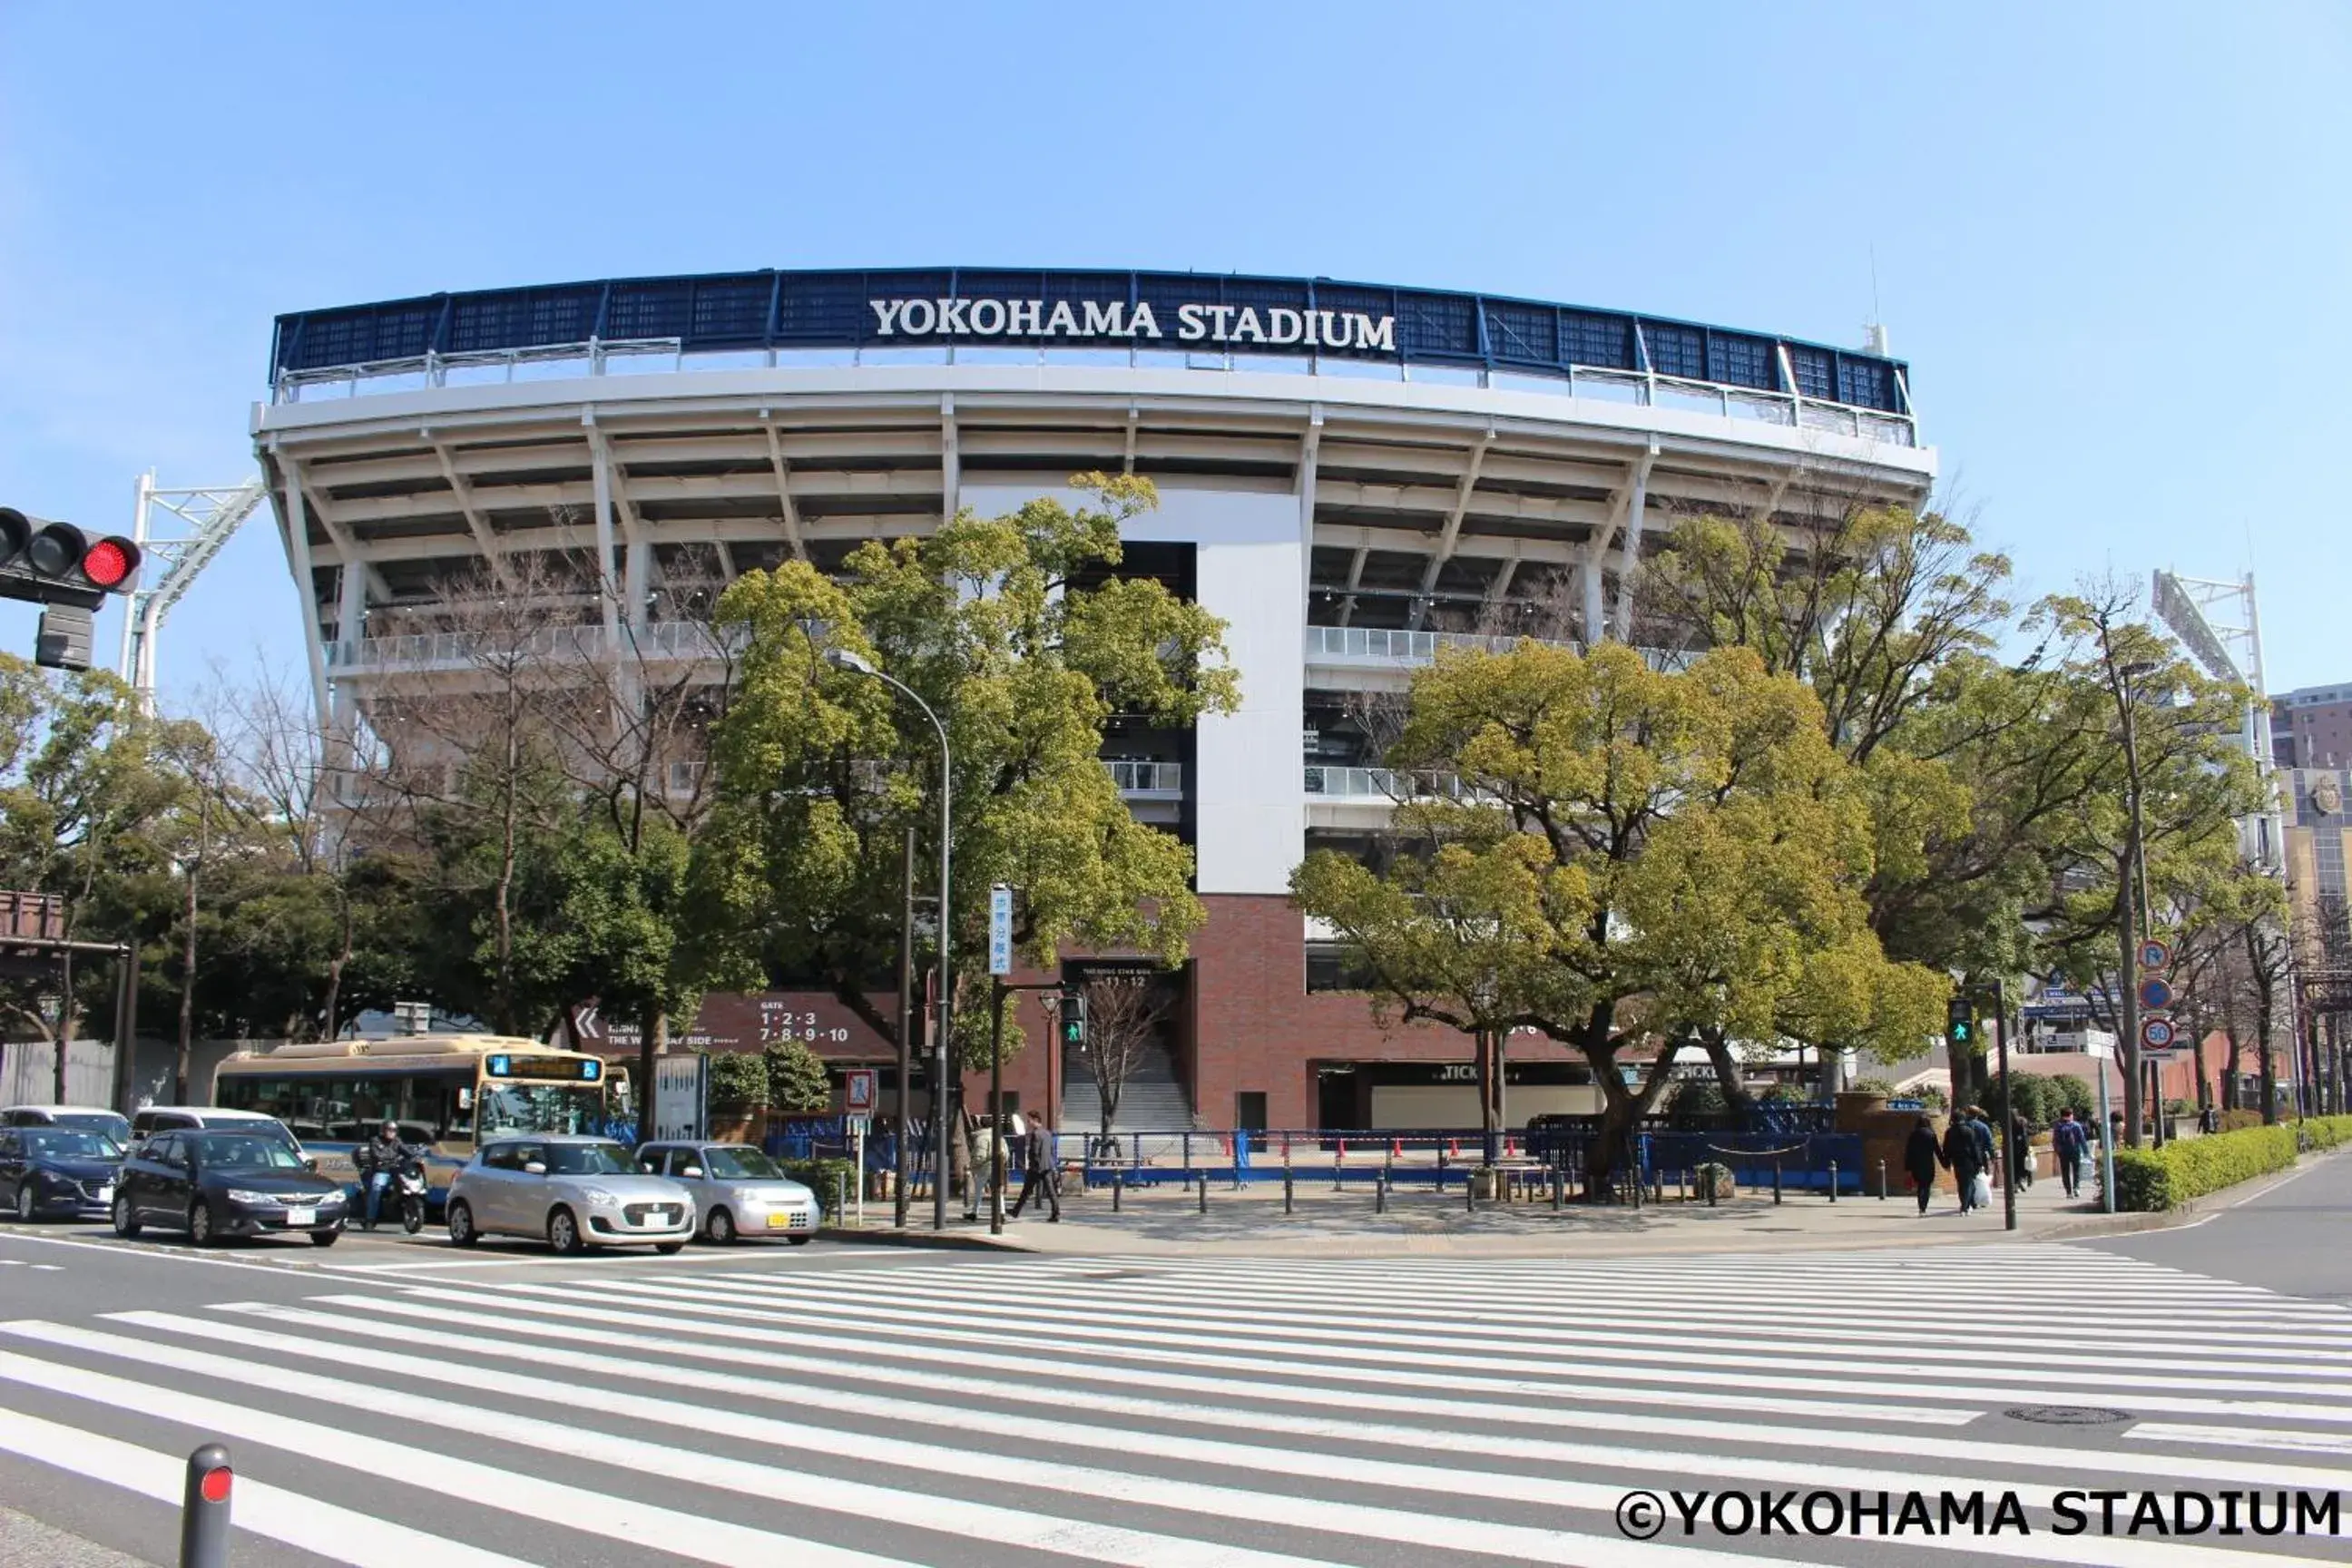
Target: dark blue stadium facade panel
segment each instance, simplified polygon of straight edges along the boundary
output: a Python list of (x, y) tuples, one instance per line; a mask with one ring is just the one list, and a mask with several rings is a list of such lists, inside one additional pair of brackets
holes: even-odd
[(272, 377), (446, 355), (551, 350), (593, 342), (676, 342), (683, 352), (966, 346), (1115, 347), (1213, 353), (1319, 355), (1564, 376), (1580, 368), (1650, 374), (1908, 414), (1906, 367), (1883, 356), (1707, 325), (1518, 299), (1310, 279), (1190, 273), (937, 268), (861, 271), (767, 271), (597, 281), (451, 294), (286, 314), (277, 320)]

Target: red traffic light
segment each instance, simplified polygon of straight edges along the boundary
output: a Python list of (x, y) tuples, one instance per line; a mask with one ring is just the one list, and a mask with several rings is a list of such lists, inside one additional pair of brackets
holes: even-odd
[(80, 568), (83, 577), (100, 589), (113, 590), (126, 585), (138, 569), (141, 553), (137, 546), (129, 540), (110, 536), (89, 547), (81, 558)]

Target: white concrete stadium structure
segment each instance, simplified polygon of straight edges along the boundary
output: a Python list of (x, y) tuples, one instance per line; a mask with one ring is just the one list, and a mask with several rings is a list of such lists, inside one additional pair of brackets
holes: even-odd
[[(1244, 693), (1240, 712), (1204, 721), (1181, 754), (1113, 764), (1140, 813), (1181, 824), (1198, 848), (1198, 889), (1210, 902), (1278, 900), (1313, 829), (1371, 826), (1389, 799), (1372, 759), (1313, 752), (1317, 697), (1395, 683), (1461, 627), (1507, 628), (1531, 605), (1565, 606), (1580, 638), (1647, 641), (1633, 594), (1643, 558), (1675, 516), (1696, 510), (1772, 515), (1800, 530), (1859, 503), (1921, 503), (1936, 477), (1936, 452), (1921, 443), (1902, 366), (1883, 360), (1881, 408), (1806, 395), (1787, 340), (1764, 339), (1742, 383), (1660, 373), (1653, 345), (1668, 326), (1630, 316), (1628, 364), (1559, 363), (1543, 372), (1433, 356), (1279, 357), (1223, 345), (886, 343), (698, 349), (683, 334), (308, 361), (287, 352), (295, 317), (282, 321), (273, 399), (257, 406), (252, 429), (293, 573), (311, 607), (303, 626), (320, 718), (350, 724), (385, 680), (464, 659), (425, 628), (452, 574), (534, 557), (581, 576), (586, 637), (698, 649), (663, 584), (689, 552), (730, 576), (797, 555), (830, 566), (860, 541), (929, 531), (960, 508), (999, 513), (1089, 468), (1148, 475), (1161, 499), (1129, 536), (1224, 622)], [(1197, 1040), (1182, 1047), (1197, 1114), (1222, 1125)], [(1269, 1085), (1281, 1110), (1308, 1090)]]

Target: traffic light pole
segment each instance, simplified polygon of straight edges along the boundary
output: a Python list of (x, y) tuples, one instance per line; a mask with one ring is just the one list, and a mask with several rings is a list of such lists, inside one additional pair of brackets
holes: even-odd
[(2030, 1150), (2030, 1140), (2023, 1150), (2018, 1149), (2011, 1071), (2011, 1025), (2006, 1007), (2004, 981), (1997, 977), (1992, 984), (2000, 1054), (2001, 1135), (1999, 1146), (2008, 1154), (2010, 1169), (2004, 1173), (2004, 1229), (2011, 1231), (2018, 1229), (2017, 1194), (2019, 1173)]

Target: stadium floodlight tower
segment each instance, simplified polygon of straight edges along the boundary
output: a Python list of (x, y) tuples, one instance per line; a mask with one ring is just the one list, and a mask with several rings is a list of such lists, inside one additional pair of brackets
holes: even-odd
[(2264, 811), (2248, 821), (2242, 833), (2242, 848), (2250, 861), (2272, 871), (2283, 867), (2284, 844), (2282, 813), (2276, 797), (2270, 710), (2263, 672), (2254, 580), (2251, 572), (2236, 582), (2187, 578), (2161, 569), (2153, 573), (2152, 605), (2157, 614), (2213, 678), (2244, 686), (2248, 691), (2241, 736), (2263, 786)]
[[(137, 587), (124, 611), (117, 673), (131, 685), (143, 701), (152, 702), (155, 683), (155, 647), (163, 621), (205, 567), (213, 560), (267, 493), (258, 475), (233, 487), (158, 488), (152, 469), (138, 477), (132, 538), (145, 555), (164, 563), (150, 584)], [(155, 514), (159, 510), (175, 521), (163, 525), (169, 536), (157, 538)]]

